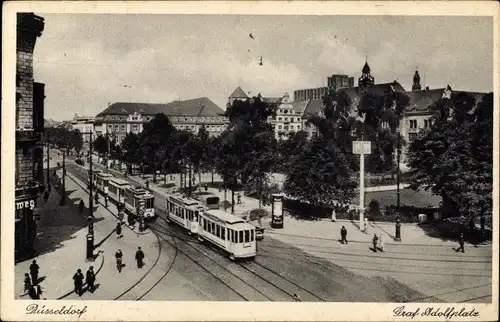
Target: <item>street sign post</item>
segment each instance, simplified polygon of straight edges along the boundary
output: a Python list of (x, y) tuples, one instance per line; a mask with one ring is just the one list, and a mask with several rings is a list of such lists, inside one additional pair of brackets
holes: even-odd
[(353, 154), (360, 154), (360, 172), (359, 191), (360, 195), (359, 200), (359, 206), (360, 222), (359, 226), (362, 231), (365, 231), (364, 218), (364, 154), (371, 154), (371, 141), (353, 141)]

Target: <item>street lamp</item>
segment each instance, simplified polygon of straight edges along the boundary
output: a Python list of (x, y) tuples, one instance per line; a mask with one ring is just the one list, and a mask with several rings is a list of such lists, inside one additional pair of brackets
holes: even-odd
[(87, 216), (88, 226), (88, 233), (86, 236), (86, 256), (87, 260), (94, 260), (94, 253), (93, 255), (94, 248), (94, 226), (93, 203), (93, 184), (92, 177), (93, 179), (92, 156), (92, 132), (87, 132), (83, 133), (89, 135), (89, 192), (89, 215)]

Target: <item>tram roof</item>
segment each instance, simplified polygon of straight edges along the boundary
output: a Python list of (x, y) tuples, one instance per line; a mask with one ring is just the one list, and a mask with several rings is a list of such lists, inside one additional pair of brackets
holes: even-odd
[(183, 203), (187, 206), (190, 206), (199, 205), (199, 201), (195, 199), (182, 197), (181, 195), (171, 195), (167, 197), (169, 198)]
[(222, 221), (224, 221), (230, 224), (235, 224), (240, 223), (245, 224), (246, 222), (241, 218), (234, 215), (221, 210), (209, 210), (205, 212), (205, 213), (218, 219)]
[(113, 177), (113, 175), (108, 173), (98, 173), (95, 175), (105, 178), (109, 178)]
[(110, 181), (119, 185), (130, 185), (130, 183), (122, 179), (121, 179), (114, 177), (115, 178), (110, 178)]

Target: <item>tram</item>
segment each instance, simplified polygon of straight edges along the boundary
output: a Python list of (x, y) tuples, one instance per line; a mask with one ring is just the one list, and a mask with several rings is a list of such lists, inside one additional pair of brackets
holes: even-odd
[(255, 227), (242, 219), (238, 217), (220, 210), (210, 210), (200, 213), (200, 227), (198, 237), (199, 241), (206, 241), (226, 252), (232, 261), (244, 258), (253, 259), (256, 255), (256, 234)]
[(166, 198), (165, 208), (167, 215), (166, 221), (173, 222), (187, 230), (189, 234), (198, 234), (199, 230), (199, 216), (200, 212), (207, 209), (197, 200), (189, 198), (182, 197), (181, 195), (171, 195)]
[[(139, 187), (131, 187), (124, 188), (123, 191), (125, 211), (132, 214), (137, 215), (143, 215), (147, 219), (151, 219), (155, 218), (154, 197), (149, 191)], [(142, 214), (139, 212), (143, 212)]]
[(124, 195), (125, 191), (125, 189), (132, 187), (131, 186), (127, 181), (117, 178), (113, 178), (115, 177), (109, 179), (109, 184), (108, 182), (109, 187), (109, 191), (108, 194), (111, 200), (115, 202), (118, 205), (124, 205), (125, 201)]

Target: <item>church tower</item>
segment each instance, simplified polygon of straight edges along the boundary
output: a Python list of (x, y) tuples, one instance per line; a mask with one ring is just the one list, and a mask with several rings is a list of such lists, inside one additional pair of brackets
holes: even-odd
[(420, 77), (418, 71), (419, 70), (416, 70), (414, 76), (413, 75), (413, 80), (412, 91), (419, 91), (421, 90)]
[(358, 85), (360, 93), (360, 95), (365, 95), (368, 89), (368, 88), (374, 85), (374, 78), (371, 76), (370, 71), (371, 71), (369, 66), (367, 62), (365, 62), (365, 64), (362, 70), (362, 74), (360, 78), (358, 80)]

